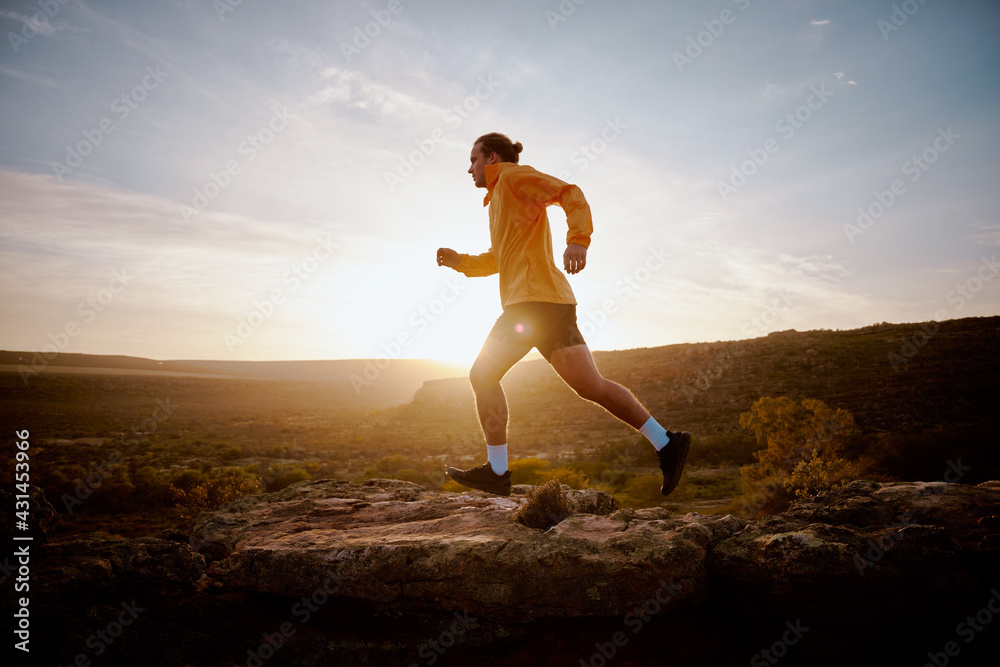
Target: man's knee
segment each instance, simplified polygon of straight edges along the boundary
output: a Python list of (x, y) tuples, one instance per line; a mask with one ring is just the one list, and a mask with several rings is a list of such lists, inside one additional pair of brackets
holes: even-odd
[(483, 389), (490, 388), (498, 384), (500, 380), (495, 371), (484, 364), (474, 364), (469, 374), (469, 379), (474, 391), (477, 392)]

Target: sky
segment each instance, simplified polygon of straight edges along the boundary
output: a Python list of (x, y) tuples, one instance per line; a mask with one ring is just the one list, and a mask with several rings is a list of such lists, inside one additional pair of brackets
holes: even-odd
[[(586, 270), (569, 278), (578, 301), (578, 320), (591, 349), (606, 350), (751, 338), (782, 330), (850, 329), (882, 322), (918, 322), (1000, 314), (998, 156), (1000, 152), (1000, 3), (983, 0), (724, 0), (704, 1), (517, 0), (501, 3), (413, 0), (338, 1), (194, 0), (136, 1), (4, 0), (0, 5), (0, 349), (134, 355), (158, 359), (278, 360), (406, 357), (471, 363), (500, 311), (497, 276), (470, 279), (434, 262), (437, 247), (478, 254), (489, 247), (488, 214), (467, 170), (472, 142), (486, 132), (499, 131), (524, 144), (521, 162), (580, 186), (592, 208), (594, 229)], [(564, 249), (566, 222), (558, 206), (548, 213), (558, 258)]]

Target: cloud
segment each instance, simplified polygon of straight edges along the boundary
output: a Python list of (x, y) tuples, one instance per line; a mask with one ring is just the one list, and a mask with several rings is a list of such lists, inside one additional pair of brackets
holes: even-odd
[(829, 19), (814, 19), (809, 22), (809, 26), (804, 28), (797, 34), (796, 38), (801, 47), (807, 51), (812, 52), (816, 52), (822, 47), (827, 36), (836, 28)]
[(362, 110), (381, 117), (392, 117), (407, 119), (416, 116), (440, 116), (446, 108), (425, 101), (403, 91), (394, 85), (376, 80), (359, 69), (330, 63), (324, 54), (317, 50), (285, 40), (274, 40), (269, 45), (270, 50), (287, 58), (291, 69), (305, 72), (306, 76), (314, 80), (305, 101), (307, 105), (320, 107), (333, 104), (347, 110)]
[(844, 81), (845, 75), (843, 72), (835, 72), (834, 75), (837, 80), (843, 85), (858, 85), (856, 81), (848, 79), (849, 80)]
[[(51, 22), (46, 12), (42, 11), (30, 16), (4, 9), (0, 9), (0, 17), (6, 18), (18, 21), (22, 21), (40, 34), (47, 37), (54, 37), (63, 32), (89, 32), (89, 29), (77, 26), (68, 25), (64, 22), (56, 23)], [(36, 20), (40, 16), (43, 20)]]
[(1000, 224), (994, 223), (988, 223), (978, 219), (974, 227), (977, 231), (969, 237), (979, 245), (1000, 246)]
[(324, 79), (329, 82), (324, 88), (311, 95), (309, 101), (314, 104), (320, 104), (331, 101), (340, 103), (349, 108), (358, 108), (373, 111), (385, 116), (435, 115), (440, 116), (446, 109), (422, 101), (386, 85), (378, 83), (359, 71), (335, 66), (330, 66), (323, 69), (321, 73)]
[[(246, 216), (203, 210), (191, 224), (182, 223), (177, 202), (93, 183), (61, 182), (50, 176), (0, 171), (0, 188), (5, 194), (0, 220), (4, 233), (0, 241), (0, 293), (7, 315), (0, 325), (0, 334), (11, 349), (40, 349), (51, 332), (62, 331), (68, 321), (87, 326), (70, 350), (128, 354), (232, 356), (236, 351), (224, 347), (222, 335), (278, 289), (294, 306), (285, 307), (260, 341), (297, 335), (316, 313), (313, 309), (294, 321), (283, 316), (319, 302), (325, 311), (334, 308), (342, 269), (339, 249), (342, 241), (339, 226), (281, 224)], [(128, 285), (95, 320), (81, 304), (108, 286), (115, 275), (128, 276)], [(282, 354), (298, 356), (293, 349)], [(324, 252), (316, 253), (323, 241)]]
[(0, 187), (6, 194), (2, 221), (7, 234), (3, 246), (5, 253), (16, 253), (16, 261), (4, 261), (5, 282), (18, 288), (5, 296), (5, 302), (52, 298), (52, 294), (85, 290), (87, 278), (126, 266), (147, 277), (153, 289), (171, 289), (180, 284), (212, 286), (223, 303), (225, 290), (245, 291), (260, 283), (266, 286), (268, 271), (277, 271), (308, 248), (319, 231), (303, 233), (302, 228), (274, 224), (249, 217), (205, 210), (190, 224), (183, 223), (177, 203), (156, 196), (134, 193), (99, 184), (67, 181), (60, 184), (54, 177), (0, 171)]
[(18, 70), (5, 66), (0, 66), (0, 73), (15, 77), (34, 84), (46, 87), (60, 88), (58, 84), (46, 78)]

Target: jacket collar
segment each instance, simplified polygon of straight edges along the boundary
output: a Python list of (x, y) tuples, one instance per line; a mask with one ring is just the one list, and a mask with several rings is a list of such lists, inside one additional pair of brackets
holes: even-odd
[(498, 162), (485, 167), (484, 173), (488, 191), (484, 199), (483, 205), (487, 206), (490, 201), (497, 183), (501, 174), (504, 170), (518, 166), (516, 163), (508, 162)]

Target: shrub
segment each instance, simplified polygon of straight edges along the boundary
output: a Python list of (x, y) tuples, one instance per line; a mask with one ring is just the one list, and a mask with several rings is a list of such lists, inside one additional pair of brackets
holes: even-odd
[[(820, 400), (807, 399), (797, 402), (787, 397), (763, 397), (755, 402), (750, 411), (740, 415), (740, 426), (754, 432), (761, 449), (754, 453), (755, 463), (741, 468), (743, 491), (741, 513), (752, 517), (785, 510), (791, 498), (789, 485), (792, 470), (811, 457), (821, 457), (828, 461), (844, 461), (838, 457), (856, 431), (852, 415), (844, 409), (832, 409)], [(800, 479), (805, 480), (806, 472), (800, 472)], [(818, 476), (814, 481), (821, 481)]]
[(292, 484), (303, 481), (307, 481), (311, 479), (310, 472), (300, 465), (294, 464), (274, 464), (267, 468), (263, 476), (262, 476), (267, 492), (273, 492), (278, 491)]
[(540, 486), (536, 486), (528, 493), (526, 501), (514, 514), (514, 520), (528, 527), (545, 530), (559, 523), (572, 513), (567, 499), (558, 480), (551, 480)]
[(778, 470), (788, 471), (796, 463), (806, 458), (815, 449), (825, 456), (835, 456), (841, 453), (847, 439), (855, 434), (856, 430), (852, 414), (842, 409), (834, 410), (821, 401), (812, 399), (803, 399), (799, 404), (787, 397), (763, 397), (754, 403), (749, 412), (740, 415), (740, 426), (753, 431), (762, 450), (755, 452), (756, 465), (769, 471)]
[[(412, 468), (413, 464), (409, 458), (401, 454), (394, 454), (389, 456), (378, 459), (370, 470), (373, 474), (369, 477), (377, 477), (392, 478), (396, 475), (397, 471)], [(368, 476), (368, 470), (365, 475)]]
[(137, 468), (132, 476), (135, 489), (135, 497), (142, 499), (143, 505), (150, 507), (168, 507), (173, 504), (168, 482), (153, 466), (146, 465)]
[(792, 493), (800, 499), (813, 497), (817, 494), (845, 484), (857, 478), (859, 473), (859, 466), (840, 458), (834, 458), (828, 459), (821, 456), (817, 450), (813, 450), (811, 457), (796, 464), (784, 485), (785, 489)]
[(208, 481), (205, 475), (201, 470), (188, 469), (173, 476), (170, 482), (171, 486), (186, 491), (195, 487)]
[(171, 484), (170, 489), (179, 515), (186, 519), (194, 518), (198, 513), (214, 509), (245, 495), (260, 493), (260, 480), (241, 469), (229, 469), (219, 478), (199, 484), (188, 489), (180, 488)]
[(223, 461), (230, 461), (241, 458), (243, 456), (243, 452), (241, 448), (233, 446), (223, 446), (220, 446), (221, 450), (219, 453), (219, 458)]

